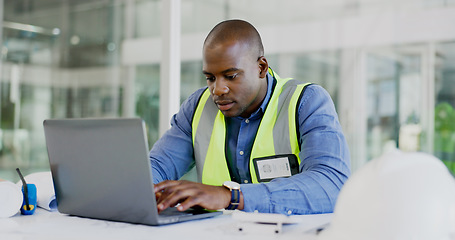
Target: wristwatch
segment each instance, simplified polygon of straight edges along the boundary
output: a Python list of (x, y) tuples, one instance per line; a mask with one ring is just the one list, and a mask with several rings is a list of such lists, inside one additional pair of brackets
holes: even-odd
[(225, 209), (230, 210), (234, 210), (238, 208), (240, 201), (240, 184), (237, 183), (232, 181), (225, 181), (223, 184), (224, 187), (228, 188), (231, 192), (231, 200), (229, 206)]

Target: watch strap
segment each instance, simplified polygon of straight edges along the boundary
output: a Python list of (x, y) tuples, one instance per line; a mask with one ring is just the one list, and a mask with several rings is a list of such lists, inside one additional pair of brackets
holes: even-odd
[(229, 205), (226, 209), (229, 210), (234, 210), (238, 208), (240, 200), (240, 190), (238, 189), (230, 189), (231, 191), (231, 201)]

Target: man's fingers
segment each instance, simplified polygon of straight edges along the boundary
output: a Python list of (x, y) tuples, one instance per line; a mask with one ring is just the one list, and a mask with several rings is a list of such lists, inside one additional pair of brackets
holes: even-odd
[(194, 190), (191, 188), (186, 187), (183, 185), (174, 185), (170, 187), (161, 192), (161, 194), (157, 202), (158, 206), (157, 206), (159, 211), (161, 211), (169, 207), (174, 206), (183, 201), (194, 194)]
[(160, 198), (162, 194), (162, 192), (156, 192), (155, 195), (157, 203)]
[(154, 189), (155, 193), (159, 192), (167, 188), (169, 188), (173, 186), (181, 184), (178, 182), (180, 181), (167, 180), (165, 181), (164, 181), (154, 185)]
[(179, 203), (178, 210), (183, 211), (194, 206), (200, 206), (207, 209), (214, 210), (227, 207), (229, 203), (231, 195), (229, 190), (221, 186), (213, 186), (187, 181), (166, 181), (156, 185), (155, 191), (157, 197), (158, 211), (161, 211), (169, 207), (174, 206)]
[(197, 197), (188, 197), (182, 202), (180, 204), (177, 208), (179, 211), (184, 211), (196, 205), (199, 205), (201, 203), (199, 198)]

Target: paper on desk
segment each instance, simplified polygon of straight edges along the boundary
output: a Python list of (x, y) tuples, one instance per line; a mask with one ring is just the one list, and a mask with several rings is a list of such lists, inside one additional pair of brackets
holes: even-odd
[[(45, 172), (39, 172), (30, 174), (24, 177), (27, 183), (35, 184), (37, 189), (37, 203), (38, 207), (40, 207), (49, 211), (53, 211), (57, 210), (57, 207), (55, 195), (52, 177), (50, 170)], [(22, 187), (22, 182), (20, 181), (16, 184)]]
[[(23, 200), (23, 196), (20, 187), (11, 182), (4, 180), (0, 179), (0, 219), (1, 219), (13, 216), (18, 212), (22, 204)], [(3, 225), (3, 221), (0, 222), (0, 226)], [(0, 229), (1, 231), (1, 226)]]

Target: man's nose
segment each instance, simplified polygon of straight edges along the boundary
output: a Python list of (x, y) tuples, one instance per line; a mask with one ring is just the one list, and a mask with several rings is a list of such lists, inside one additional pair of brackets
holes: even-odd
[(225, 81), (221, 79), (219, 81), (218, 79), (214, 82), (213, 87), (213, 95), (220, 96), (229, 92), (229, 88)]

